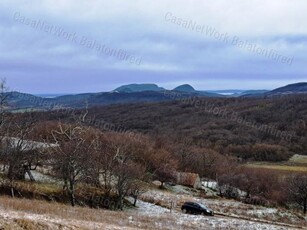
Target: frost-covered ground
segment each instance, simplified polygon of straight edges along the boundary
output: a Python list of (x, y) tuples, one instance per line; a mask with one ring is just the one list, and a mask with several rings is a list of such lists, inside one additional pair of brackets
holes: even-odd
[[(300, 214), (283, 209), (277, 208), (267, 208), (267, 207), (251, 205), (242, 203), (237, 201), (224, 199), (207, 199), (201, 198), (191, 191), (187, 195), (187, 191), (181, 192), (177, 192), (184, 188), (179, 189), (175, 188), (175, 192), (166, 191), (162, 191), (157, 189), (153, 189), (143, 194), (141, 198), (143, 200), (163, 207), (170, 208), (171, 206), (171, 202), (175, 205), (174, 209), (180, 213), (180, 208), (182, 204), (186, 201), (193, 201), (202, 203), (212, 209), (218, 214), (222, 214), (228, 217), (235, 217), (243, 219), (249, 219), (257, 221), (258, 220), (265, 222), (278, 222), (293, 225), (303, 226), (307, 227), (307, 217)], [(226, 219), (222, 219), (223, 221)]]
[[(106, 210), (99, 210), (77, 207), (73, 208), (66, 205), (33, 200), (20, 200), (0, 197), (0, 229), (75, 229), (177, 229), (244, 229), (297, 229), (290, 224), (307, 228), (307, 217), (284, 209), (270, 208), (245, 204), (234, 200), (218, 199), (204, 199), (201, 193), (194, 189), (183, 186), (175, 185), (177, 186), (168, 186), (168, 190), (161, 190), (153, 188), (149, 189), (146, 193), (142, 194), (141, 199), (137, 203), (137, 208), (128, 209), (123, 212), (114, 212)], [(181, 205), (186, 201), (194, 201), (202, 203), (215, 211), (216, 215), (212, 217), (196, 215), (183, 214), (180, 209)], [(44, 182), (61, 183), (60, 181), (42, 172), (34, 172), (33, 175), (37, 181)], [(206, 195), (211, 194), (214, 198), (214, 192), (208, 190)], [(172, 212), (168, 209), (173, 205)]]
[[(223, 217), (217, 216), (213, 217), (209, 217), (198, 215), (191, 215), (182, 213), (177, 210), (173, 210), (172, 213), (166, 208), (160, 207), (156, 205), (141, 201), (137, 202), (138, 209), (133, 212), (136, 212), (140, 215), (149, 216), (154, 219), (157, 219), (156, 226), (157, 228), (162, 229), (172, 226), (167, 226), (168, 223), (160, 221), (158, 220), (163, 217), (163, 218), (167, 217), (176, 221), (176, 223), (180, 225), (188, 223), (191, 228), (196, 229), (247, 229), (245, 230), (254, 229), (289, 229), (286, 227), (278, 226), (269, 224), (259, 223), (254, 221), (250, 221), (233, 218)], [(178, 229), (186, 229), (183, 227), (179, 227)], [(130, 220), (133, 221), (133, 219)]]
[[(1, 229), (43, 229), (102, 229), (123, 229), (119, 226), (109, 224), (106, 226), (105, 224), (92, 222), (93, 221), (82, 221), (74, 219), (65, 219), (60, 217), (56, 217), (47, 215), (34, 214), (23, 212), (10, 211), (6, 211), (0, 210), (0, 223)], [(135, 229), (127, 227), (126, 229)]]
[[(183, 229), (248, 229), (296, 229), (289, 227), (266, 223), (262, 223), (256, 220), (246, 220), (238, 218), (219, 216), (210, 217), (198, 215), (183, 214), (180, 210), (176, 209), (171, 211), (167, 208), (147, 202), (141, 201), (137, 201), (137, 208), (128, 209), (123, 212), (119, 212), (76, 207), (71, 207), (67, 205), (55, 203), (51, 203), (43, 201), (14, 199), (4, 197), (0, 197), (0, 229), (12, 229), (16, 230), (23, 229), (78, 229), (161, 229), (174, 229), (178, 230)], [(162, 192), (155, 192), (151, 191), (150, 193), (159, 196), (167, 196)], [(274, 209), (268, 209), (267, 214), (275, 213)]]

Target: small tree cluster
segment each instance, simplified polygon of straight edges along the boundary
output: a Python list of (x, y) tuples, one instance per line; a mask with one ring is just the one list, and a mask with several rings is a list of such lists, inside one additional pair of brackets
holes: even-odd
[(157, 149), (147, 138), (140, 139), (136, 139), (127, 134), (122, 134), (111, 132), (103, 132), (88, 127), (77, 122), (72, 124), (64, 124), (60, 123), (55, 127), (51, 125), (47, 126), (53, 128), (52, 132), (52, 142), (55, 146), (50, 149), (49, 163), (53, 164), (53, 169), (56, 173), (64, 181), (64, 188), (69, 194), (72, 206), (76, 205), (76, 199), (75, 195), (76, 187), (79, 183), (86, 183), (95, 186), (103, 191), (104, 195), (104, 199), (109, 200), (115, 196), (118, 202), (118, 207), (122, 210), (124, 198), (129, 195), (135, 198), (135, 203), (137, 198), (144, 190), (141, 185), (140, 181), (145, 180), (150, 173), (156, 178), (164, 182), (172, 179), (176, 164), (169, 152), (161, 148)]

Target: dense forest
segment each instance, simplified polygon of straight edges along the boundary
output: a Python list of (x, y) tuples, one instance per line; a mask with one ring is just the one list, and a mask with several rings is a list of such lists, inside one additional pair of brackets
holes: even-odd
[[(291, 95), (279, 97), (263, 98), (188, 98), (179, 99), (178, 94), (173, 102), (116, 105), (90, 108), (84, 123), (102, 130), (123, 132), (131, 131), (148, 135), (152, 137), (159, 138), (165, 142), (169, 142), (181, 145), (211, 149), (225, 155), (236, 156), (243, 160), (270, 161), (281, 161), (286, 160), (294, 154), (307, 155), (307, 95)], [(73, 117), (81, 115), (85, 110), (63, 109), (50, 112), (36, 114), (41, 121), (56, 121), (60, 119), (69, 122)]]

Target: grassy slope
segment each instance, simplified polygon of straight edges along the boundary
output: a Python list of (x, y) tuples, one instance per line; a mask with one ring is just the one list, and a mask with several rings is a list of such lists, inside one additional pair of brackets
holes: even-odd
[(295, 154), (294, 156), (289, 159), (289, 161), (285, 162), (275, 163), (259, 162), (255, 162), (246, 164), (246, 167), (252, 168), (263, 169), (268, 169), (282, 172), (283, 173), (290, 173), (294, 172), (303, 173), (307, 173), (307, 156)]
[(254, 163), (252, 164), (248, 164), (245, 166), (252, 168), (257, 168), (262, 169), (260, 168), (267, 169), (275, 170), (279, 171), (279, 170), (291, 172), (302, 172), (307, 173), (307, 167), (301, 166), (293, 166), (287, 165), (269, 164), (258, 163)]
[(296, 154), (288, 160), (290, 161), (288, 162), (292, 162), (298, 164), (307, 164), (307, 156), (303, 155), (300, 155)]

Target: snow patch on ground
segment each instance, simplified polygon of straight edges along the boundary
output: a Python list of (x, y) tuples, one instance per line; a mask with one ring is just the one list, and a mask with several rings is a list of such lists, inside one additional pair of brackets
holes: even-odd
[[(176, 210), (172, 210), (172, 212), (168, 209), (149, 203), (142, 201), (138, 201), (137, 204), (138, 208), (130, 212), (137, 212), (141, 215), (148, 216), (152, 218), (161, 217), (175, 218), (177, 225), (183, 225), (188, 223), (190, 226), (196, 229), (241, 229), (245, 230), (272, 229), (272, 230), (279, 229), (289, 229), (285, 227), (276, 226), (268, 224), (253, 222), (255, 221), (240, 220), (240, 219), (224, 217), (210, 217), (199, 215), (194, 215), (184, 214)], [(158, 222), (156, 226), (163, 227), (162, 222), (159, 226)]]
[[(136, 205), (137, 207), (136, 211), (139, 213), (143, 215), (152, 215), (150, 214), (158, 215), (168, 213), (170, 213), (170, 210), (166, 208), (161, 207), (157, 205), (146, 202), (139, 200), (138, 200)], [(133, 202), (133, 198), (129, 198), (126, 200), (128, 200), (132, 203)]]
[[(250, 219), (258, 218), (262, 220), (266, 220), (276, 222), (283, 222), (287, 219), (287, 223), (294, 224), (302, 224), (305, 222), (295, 214), (289, 211), (289, 210), (273, 208), (269, 208), (261, 206), (256, 206), (248, 204), (243, 203), (238, 201), (225, 199), (207, 199), (201, 198), (195, 194), (192, 193), (188, 194), (184, 193), (178, 194), (164, 190), (153, 189), (148, 191), (141, 196), (141, 200), (155, 204), (163, 205), (163, 207), (170, 207), (172, 201), (175, 205), (175, 209), (177, 213), (181, 211), (180, 209), (183, 202), (187, 201), (191, 201), (198, 202), (204, 204), (208, 207), (216, 212), (225, 214), (228, 216), (237, 216), (238, 218), (242, 217)], [(223, 221), (225, 221), (232, 226), (238, 224), (243, 224), (234, 218), (230, 219), (225, 217), (220, 223), (212, 222), (210, 217), (208, 217), (204, 220), (214, 225), (219, 224), (224, 226)], [(191, 221), (195, 221), (195, 219), (199, 218), (203, 221), (205, 217), (194, 217)], [(256, 222), (249, 222), (245, 220), (244, 224), (258, 223)], [(185, 215), (179, 217), (185, 221)], [(286, 229), (278, 227), (277, 229)]]

